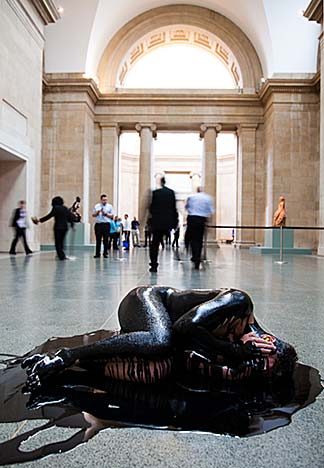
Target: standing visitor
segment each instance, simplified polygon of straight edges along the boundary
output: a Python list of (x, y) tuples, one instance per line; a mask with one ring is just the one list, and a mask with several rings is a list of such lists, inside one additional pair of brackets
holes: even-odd
[(112, 205), (108, 203), (108, 199), (106, 194), (102, 194), (100, 198), (100, 203), (96, 204), (93, 211), (92, 216), (96, 219), (94, 229), (95, 229), (96, 243), (96, 249), (94, 258), (100, 258), (101, 244), (101, 240), (103, 240), (104, 250), (103, 254), (104, 258), (108, 258), (108, 243), (110, 232), (110, 220), (114, 218), (114, 213)]
[(132, 241), (134, 247), (140, 247), (139, 229), (140, 223), (136, 218), (135, 215), (131, 223)]
[(131, 223), (129, 219), (128, 218), (128, 214), (125, 214), (124, 216), (123, 229), (125, 246), (125, 250), (129, 250), (130, 237), (131, 227)]

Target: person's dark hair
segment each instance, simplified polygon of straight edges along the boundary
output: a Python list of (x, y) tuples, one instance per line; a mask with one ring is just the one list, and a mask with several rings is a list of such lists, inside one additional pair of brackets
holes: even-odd
[(162, 177), (161, 178), (160, 182), (163, 187), (166, 183), (166, 180), (164, 176)]
[(21, 200), (20, 199), (19, 204), (25, 204), (25, 200)]
[(58, 196), (57, 196), (52, 199), (52, 204), (53, 208), (55, 206), (62, 206), (64, 203), (64, 201), (62, 197)]
[(81, 199), (78, 195), (76, 198), (76, 202), (79, 202), (80, 204), (81, 200)]
[(108, 197), (107, 196), (106, 194), (102, 194), (100, 197), (101, 201), (104, 197)]
[(295, 367), (298, 358), (297, 353), (293, 346), (277, 338), (275, 343), (276, 349), (276, 355), (277, 359), (272, 370), (272, 375), (276, 378), (285, 377), (283, 376), (291, 375)]

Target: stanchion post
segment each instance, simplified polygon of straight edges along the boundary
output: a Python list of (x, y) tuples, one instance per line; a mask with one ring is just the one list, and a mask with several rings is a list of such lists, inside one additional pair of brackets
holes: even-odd
[(280, 235), (279, 252), (279, 261), (274, 262), (274, 263), (279, 264), (284, 264), (288, 263), (285, 261), (283, 261), (283, 227), (281, 224), (280, 229)]
[(207, 229), (209, 228), (205, 227), (204, 234), (204, 238), (203, 255), (203, 261), (207, 261)]

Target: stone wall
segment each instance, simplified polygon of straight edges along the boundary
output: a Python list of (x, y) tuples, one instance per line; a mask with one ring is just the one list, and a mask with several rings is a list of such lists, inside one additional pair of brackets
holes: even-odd
[[(274, 92), (266, 104), (265, 117), (265, 175), (267, 180), (266, 197), (266, 220), (268, 224), (272, 224), (272, 217), (277, 206), (280, 194), (286, 197), (287, 226), (316, 226), (318, 222), (319, 152), (318, 120), (319, 116), (319, 98), (317, 93), (296, 92)], [(314, 231), (295, 231), (295, 247), (301, 247), (316, 248), (318, 235)]]

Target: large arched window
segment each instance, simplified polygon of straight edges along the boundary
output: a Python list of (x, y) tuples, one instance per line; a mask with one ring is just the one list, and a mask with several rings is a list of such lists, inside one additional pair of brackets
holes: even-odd
[(237, 84), (228, 69), (215, 55), (204, 49), (188, 44), (171, 44), (155, 49), (144, 55), (137, 61), (126, 74), (122, 87), (125, 88), (168, 88), (232, 89), (237, 88)]

